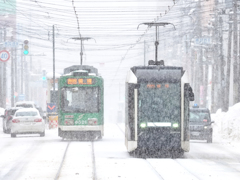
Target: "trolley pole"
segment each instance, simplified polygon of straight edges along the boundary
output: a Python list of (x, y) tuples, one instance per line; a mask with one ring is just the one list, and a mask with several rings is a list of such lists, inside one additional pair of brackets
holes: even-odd
[(82, 58), (83, 54), (82, 47), (82, 39), (81, 41), (81, 45), (80, 49), (81, 47), (80, 58), (80, 65), (82, 65)]
[(156, 26), (156, 35), (155, 48), (155, 62), (157, 65), (158, 55), (158, 47), (159, 43), (158, 38), (158, 26)]
[(82, 49), (83, 45), (83, 41), (85, 40), (94, 39), (90, 37), (75, 37), (70, 39), (78, 40), (82, 41), (80, 43), (80, 64), (82, 67), (82, 61), (83, 51), (83, 47)]
[(165, 22), (156, 22), (158, 23), (150, 22), (145, 22), (147, 23), (142, 23), (138, 25), (137, 30), (139, 27), (139, 26), (143, 24), (148, 26), (150, 27), (155, 26), (156, 28), (156, 33), (155, 48), (155, 65), (157, 65), (158, 59), (158, 47), (159, 43), (158, 38), (159, 30), (159, 26), (173, 25), (173, 26), (175, 30), (175, 26), (171, 23)]

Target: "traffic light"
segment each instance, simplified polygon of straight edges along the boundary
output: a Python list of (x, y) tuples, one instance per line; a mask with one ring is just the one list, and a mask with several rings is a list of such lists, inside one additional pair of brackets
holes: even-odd
[(47, 88), (47, 81), (46, 74), (46, 70), (42, 70), (42, 86), (43, 88)]
[(29, 41), (28, 40), (24, 40), (23, 47), (23, 51), (24, 55), (28, 55), (29, 53), (29, 44), (28, 46)]
[(42, 70), (42, 80), (46, 80), (46, 70)]

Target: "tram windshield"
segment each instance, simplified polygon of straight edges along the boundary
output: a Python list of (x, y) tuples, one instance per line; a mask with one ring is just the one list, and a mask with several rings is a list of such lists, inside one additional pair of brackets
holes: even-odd
[(139, 116), (140, 120), (150, 122), (180, 122), (181, 114), (181, 86), (180, 82), (178, 83), (142, 83), (139, 90), (140, 93), (139, 98)]
[(67, 112), (84, 113), (90, 113), (99, 112), (99, 92), (100, 92), (98, 87), (72, 87), (74, 88), (67, 87), (69, 88), (63, 88), (61, 91), (62, 98), (61, 108), (63, 112)]

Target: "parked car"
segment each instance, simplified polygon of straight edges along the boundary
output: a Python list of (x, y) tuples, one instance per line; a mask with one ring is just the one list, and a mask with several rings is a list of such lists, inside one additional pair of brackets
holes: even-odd
[(11, 129), (12, 119), (16, 111), (22, 108), (23, 107), (10, 107), (12, 108), (5, 109), (4, 114), (0, 116), (4, 119), (2, 119), (3, 126), (2, 124), (3, 130), (4, 133), (8, 133), (8, 135), (11, 131)]
[(215, 122), (211, 120), (210, 112), (208, 108), (199, 108), (196, 106), (197, 107), (190, 108), (190, 120), (189, 118), (190, 124), (190, 139), (195, 140), (207, 140), (208, 143), (212, 143), (212, 136), (213, 130), (211, 125)]
[(12, 120), (11, 135), (11, 137), (16, 137), (17, 134), (36, 134), (34, 133), (40, 134), (41, 138), (43, 136), (45, 136), (45, 122), (41, 116), (40, 115), (38, 110), (34, 108), (25, 108), (17, 110)]
[(16, 102), (15, 107), (32, 108), (37, 108), (36, 104), (32, 101), (18, 101), (20, 102)]

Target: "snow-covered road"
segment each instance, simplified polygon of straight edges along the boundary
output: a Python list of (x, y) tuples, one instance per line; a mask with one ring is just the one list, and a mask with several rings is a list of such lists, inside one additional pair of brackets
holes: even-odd
[(41, 137), (38, 135), (21, 135), (11, 139), (9, 134), (4, 134), (0, 129), (0, 179), (13, 180), (18, 179), (22, 180), (37, 179), (41, 180), (48, 179), (55, 179), (67, 146), (69, 144), (68, 149), (59, 174), (59, 179), (94, 179), (102, 180), (111, 179), (127, 179), (131, 180), (136, 179), (147, 179), (151, 180), (158, 179), (172, 180), (179, 179), (188, 180), (186, 179), (221, 180), (227, 179), (236, 180), (240, 180), (240, 145), (236, 143), (232, 144), (215, 141), (210, 145), (204, 141), (191, 141), (191, 151), (185, 154), (183, 158), (177, 159), (143, 159), (130, 157), (126, 150), (124, 143), (124, 136), (121, 130), (122, 126), (114, 124), (105, 124), (105, 135), (102, 140), (96, 141), (93, 143), (85, 141), (64, 141), (57, 136), (57, 129), (50, 130), (46, 130), (46, 137)]

